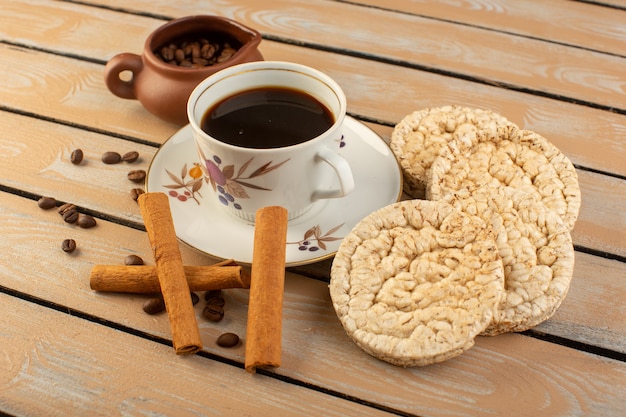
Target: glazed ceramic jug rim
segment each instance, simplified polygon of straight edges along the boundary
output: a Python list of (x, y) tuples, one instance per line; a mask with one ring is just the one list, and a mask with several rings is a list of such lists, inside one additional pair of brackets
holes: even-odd
[[(311, 67), (295, 63), (283, 61), (259, 61), (234, 65), (209, 76), (196, 86), (189, 97), (187, 105), (187, 114), (190, 125), (203, 139), (213, 141), (228, 149), (246, 149), (243, 147), (234, 145), (215, 139), (202, 130), (194, 115), (198, 99), (204, 94), (205, 90), (221, 80), (251, 71), (268, 70), (277, 69), (287, 71), (295, 71), (308, 76), (314, 77), (332, 90), (338, 100), (339, 106), (334, 122), (330, 127), (319, 135), (303, 142), (288, 146), (273, 148), (248, 148), (251, 152), (260, 153), (278, 153), (289, 152), (297, 148), (315, 146), (331, 131), (335, 131), (343, 125), (346, 113), (347, 104), (345, 95), (338, 83), (326, 74)], [(238, 92), (233, 90), (232, 95)]]
[[(209, 71), (214, 72), (233, 65), (239, 57), (246, 54), (248, 50), (256, 48), (261, 41), (261, 36), (258, 31), (229, 18), (215, 15), (193, 15), (174, 19), (155, 29), (147, 38), (144, 45), (144, 58), (157, 68), (164, 71), (170, 71), (185, 73), (201, 73)], [(229, 28), (233, 30), (237, 30), (240, 34), (245, 34), (250, 37), (244, 41), (240, 39), (242, 37), (233, 34), (221, 28), (215, 32), (228, 34), (242, 43), (241, 47), (233, 54), (233, 56), (224, 62), (205, 67), (193, 68), (181, 67), (170, 64), (163, 61), (155, 55), (154, 50), (169, 40), (182, 36), (186, 33), (194, 33), (201, 32), (200, 26), (192, 26), (187, 30), (183, 29), (173, 34), (167, 33), (178, 27), (191, 24), (199, 24), (202, 22), (207, 22), (220, 23), (224, 24), (224, 28)]]

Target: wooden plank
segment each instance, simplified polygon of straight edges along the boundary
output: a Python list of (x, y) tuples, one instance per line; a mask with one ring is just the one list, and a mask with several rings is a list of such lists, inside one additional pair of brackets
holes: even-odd
[[(0, 247), (5, 255), (5, 270), (0, 277), (0, 285), (5, 286), (81, 310), (94, 306), (94, 314), (103, 314), (112, 298), (116, 304), (115, 309), (124, 313), (114, 320), (128, 320), (142, 327), (150, 325), (154, 320), (142, 312), (139, 303), (146, 298), (141, 296), (111, 296), (107, 294), (95, 294), (89, 289), (88, 276), (93, 264), (121, 264), (126, 255), (137, 254), (149, 264), (153, 264), (150, 246), (145, 233), (100, 220), (96, 228), (86, 230), (65, 223), (54, 210), (46, 211), (39, 209), (34, 201), (3, 193), (3, 206), (0, 210), (0, 234), (7, 237)], [(603, 301), (611, 297), (617, 299), (626, 298), (626, 288), (622, 285), (626, 272), (626, 264), (577, 252), (576, 264), (570, 293), (557, 313), (558, 322), (549, 324), (556, 334), (574, 340), (625, 352), (626, 325), (622, 319), (625, 307), (619, 304), (607, 304)], [(58, 265), (32, 265), (28, 252), (18, 252), (20, 256), (12, 263), (8, 258), (15, 253), (11, 248), (25, 248), (31, 242), (37, 242), (37, 255), (46, 259), (58, 259)], [(184, 263), (196, 265), (210, 264), (216, 261), (181, 244)], [(292, 278), (310, 290), (322, 298), (324, 305), (328, 302), (325, 283), (303, 284), (309, 280)], [(79, 252), (71, 256), (61, 252), (60, 246), (64, 238), (73, 238), (78, 242)], [(588, 329), (587, 334), (568, 333), (566, 329), (558, 330), (558, 323), (576, 322)], [(330, 261), (315, 267), (318, 274), (329, 277)], [(606, 323), (612, 323), (612, 337), (604, 338), (598, 333), (606, 327)], [(246, 304), (247, 291), (233, 292), (241, 303)], [(158, 330), (164, 335), (168, 334), (167, 321), (163, 321), (164, 327)], [(63, 288), (74, 288), (77, 292), (67, 293)], [(80, 295), (74, 303), (70, 302), (76, 295)]]
[[(347, 93), (350, 113), (394, 124), (406, 114), (421, 108), (452, 104), (494, 109), (521, 126), (541, 133), (563, 150), (574, 163), (602, 171), (626, 176), (626, 165), (622, 163), (626, 150), (626, 142), (621, 139), (626, 136), (626, 116), (544, 98), (409, 69), (272, 42), (263, 42), (262, 51), (267, 59), (288, 60), (317, 67), (335, 78)], [(102, 68), (98, 65), (3, 45), (0, 46), (3, 57), (0, 68), (7, 76), (0, 81), (0, 91), (5, 98), (4, 105), (23, 111), (42, 114), (52, 118), (103, 129), (152, 141), (162, 142), (174, 132), (177, 127), (161, 121), (147, 112), (137, 101), (119, 99), (106, 90), (102, 80)], [(44, 98), (30, 90), (31, 86), (40, 86), (49, 81), (51, 87)], [(31, 66), (37, 64), (39, 79), (28, 79)], [(119, 32), (125, 32), (125, 28), (119, 26)], [(369, 71), (361, 73), (365, 65)]]
[[(128, 191), (135, 186), (123, 177), (132, 166), (125, 164), (105, 168), (100, 164), (87, 164), (83, 166), (67, 165), (67, 159), (74, 147), (81, 147), (88, 152), (88, 159), (95, 159), (114, 145), (121, 151), (138, 148), (145, 156), (138, 166), (146, 168), (154, 151), (148, 147), (120, 142), (107, 143), (104, 137), (58, 126), (52, 126), (35, 121), (31, 123), (5, 112), (7, 120), (0, 128), (6, 140), (5, 162), (1, 168), (7, 180), (6, 184), (18, 188), (22, 186), (34, 193), (43, 193), (53, 182), (59, 191), (58, 199), (76, 200), (77, 204), (85, 204), (89, 201), (115, 202), (113, 206), (94, 208), (115, 216), (123, 216), (137, 220), (132, 201), (128, 200)], [(119, 133), (128, 133), (137, 126), (144, 128), (151, 139), (163, 141), (178, 128), (157, 120), (140, 107), (137, 102), (121, 100), (106, 94), (103, 84), (72, 82), (63, 68), (73, 63), (75, 80), (92, 80), (98, 76), (97, 65), (71, 60), (56, 56), (6, 48), (4, 56), (17, 65), (24, 65), (24, 72), (11, 73), (1, 81), (0, 90), (13, 99), (11, 105), (23, 111), (42, 114), (46, 117), (83, 125), (101, 127), (108, 123), (107, 128), (118, 126)], [(599, 250), (626, 257), (626, 248), (619, 244), (624, 241), (626, 223), (624, 211), (618, 209), (626, 205), (626, 181), (596, 174), (580, 171), (580, 179), (583, 190), (583, 205), (580, 218), (574, 233), (576, 243)], [(358, 86), (347, 78), (344, 83), (348, 95), (355, 98), (355, 105), (367, 105), (370, 112), (373, 106), (364, 97), (360, 98)], [(27, 65), (23, 64), (32, 54), (37, 54), (40, 79), (31, 79), (21, 74), (28, 74)], [(37, 81), (51, 85), (45, 101), (25, 87)], [(92, 198), (104, 191), (113, 198), (104, 199)], [(621, 158), (626, 154), (626, 143), (621, 143), (624, 151), (613, 156)], [(376, 91), (377, 97), (383, 97), (384, 91)], [(78, 181), (78, 186), (68, 186), (72, 181)], [(617, 143), (618, 138), (606, 138)], [(81, 195), (83, 189), (91, 193)], [(342, 79), (349, 74), (345, 74), (338, 74)], [(589, 148), (594, 145), (587, 140)], [(587, 138), (580, 137), (581, 143)]]
[(252, 377), (242, 369), (195, 355), (182, 357), (174, 355), (169, 347), (13, 297), (0, 293), (0, 302), (3, 307), (3, 354), (0, 363), (0, 410), (17, 416), (37, 415), (56, 416), (79, 415), (101, 416), (124, 415), (169, 415), (184, 416), (211, 415), (229, 415), (236, 407), (237, 415), (287, 415), (382, 416), (391, 414), (275, 379), (258, 375)]
[[(613, 303), (609, 300), (626, 300), (626, 263), (610, 260), (576, 251), (575, 271), (573, 279), (567, 296), (553, 317), (536, 327), (537, 331), (566, 338), (576, 335), (576, 341), (620, 352), (626, 354), (626, 321), (622, 318), (626, 317), (626, 304), (618, 302)], [(611, 308), (606, 307), (611, 304)]]
[[(609, 415), (623, 404), (619, 382), (626, 371), (626, 364), (519, 335), (509, 335), (478, 339), (476, 346), (459, 357), (441, 364), (424, 368), (399, 368), (379, 361), (362, 352), (345, 334), (333, 310), (326, 283), (288, 273), (286, 283), (283, 330), (283, 364), (276, 372), (287, 377), (409, 413), (434, 416), (454, 414), (475, 415), (490, 410), (505, 410), (513, 404), (525, 404), (530, 415), (551, 411), (556, 415), (569, 415), (580, 409), (586, 414), (605, 408)], [(84, 230), (63, 223), (57, 214), (39, 209), (33, 201), (11, 195), (2, 195), (3, 204), (0, 208), (0, 233), (6, 237), (0, 244), (0, 261), (5, 266), (0, 272), (0, 286), (24, 293), (161, 338), (169, 339), (168, 321), (164, 315), (148, 316), (140, 308), (146, 297), (118, 294), (95, 293), (88, 288), (88, 275), (91, 265), (98, 263), (119, 263), (127, 253), (137, 253), (149, 261), (150, 248), (145, 233), (103, 221), (94, 229)], [(585, 319), (581, 323), (591, 328), (584, 334), (601, 338), (606, 321), (623, 313), (620, 306), (604, 303), (602, 297), (610, 291), (617, 300), (625, 295), (624, 265), (599, 261), (588, 267), (598, 273), (593, 280), (579, 274), (580, 266), (576, 267), (572, 303), (562, 305), (560, 321)], [(210, 323), (200, 317), (201, 304), (195, 306), (206, 352), (243, 363), (243, 346), (227, 351), (215, 345), (216, 336), (227, 331), (237, 333), (245, 339), (247, 290), (226, 290), (224, 294), (226, 301), (225, 319), (218, 323)], [(59, 243), (64, 237), (74, 237), (79, 244), (79, 252), (69, 255), (61, 253)], [(182, 247), (186, 264), (209, 263), (209, 259)], [(548, 392), (550, 399), (543, 403), (534, 400), (539, 392)], [(33, 247), (46, 263), (32, 262)], [(617, 328), (616, 338), (624, 339), (623, 329)], [(587, 303), (578, 303), (577, 298), (587, 297)], [(342, 364), (343, 372), (337, 372), (337, 364)], [(587, 262), (584, 257), (578, 259), (579, 264)]]
[(461, 75), (496, 84), (503, 84), (576, 99), (624, 110), (624, 104), (620, 97), (625, 87), (622, 74), (626, 72), (626, 61), (623, 57), (591, 52), (582, 49), (515, 36), (474, 27), (370, 8), (359, 7), (339, 2), (324, 2), (323, 6), (307, 0), (275, 0), (270, 3), (251, 0), (224, 2), (208, 6), (200, 1), (175, 4), (167, 1), (139, 0), (130, 5), (122, 0), (101, 0), (100, 4), (115, 8), (138, 10), (148, 10), (152, 13), (175, 17), (204, 13), (220, 14), (242, 22), (268, 35), (288, 38), (292, 41), (310, 43), (342, 50), (357, 50), (362, 53)]
[[(621, 153), (626, 152), (626, 146), (619, 138), (626, 133), (625, 116), (562, 102), (414, 70), (325, 53), (264, 41), (261, 47), (267, 59), (283, 59), (310, 64), (322, 68), (341, 81), (349, 96), (350, 111), (394, 124), (405, 114), (418, 108), (447, 104), (461, 104), (494, 109), (502, 113), (518, 124), (542, 133), (565, 151), (575, 163), (603, 171), (626, 175), (626, 166), (622, 162)], [(55, 25), (41, 24), (52, 19), (34, 19), (39, 9), (27, 4), (19, 7), (12, 22), (20, 22), (4, 34), (33, 46), (104, 59), (122, 51), (119, 45), (124, 45), (123, 51), (140, 53), (145, 35), (163, 22), (136, 16), (130, 22), (127, 14), (102, 11), (102, 16), (89, 7), (72, 6), (79, 9), (57, 16), (64, 23)], [(94, 122), (100, 127), (131, 123), (147, 114), (136, 102), (116, 98), (106, 91), (99, 97), (106, 98), (105, 110), (97, 108), (91, 109), (91, 114), (100, 116)], [(99, 68), (95, 73), (71, 73), (84, 80), (83, 85), (74, 86), (61, 82), (59, 87), (68, 90), (63, 97), (81, 92), (92, 95), (97, 93), (89, 91), (91, 85), (101, 86), (102, 73)], [(17, 55), (9, 57), (5, 65), (7, 73), (21, 72), (33, 64)], [(142, 123), (142, 129), (149, 129), (152, 133), (166, 129), (163, 123), (155, 127), (152, 123)], [(14, 87), (33, 81), (9, 78)], [(70, 60), (63, 68), (81, 67), (81, 63)], [(385, 73), (388, 77), (382, 81), (367, 74)], [(119, 112), (115, 117), (108, 120), (105, 113), (112, 110)], [(133, 134), (128, 126), (123, 126), (120, 133)], [(589, 136), (596, 137), (597, 141), (587, 141)], [(48, 60), (40, 55), (33, 60)], [(22, 37), (10, 34), (21, 31)], [(106, 32), (111, 32), (111, 36), (99, 36)], [(146, 132), (135, 132), (141, 138)], [(20, 91), (20, 99), (28, 98)], [(52, 30), (59, 26), (66, 30)], [(63, 77), (59, 73), (49, 77)], [(77, 113), (87, 121), (87, 116)], [(348, 74), (343, 68), (351, 68)]]
[[(557, 42), (624, 56), (623, 46), (626, 39), (626, 30), (624, 24), (626, 12), (583, 2), (563, 0), (543, 2), (539, 5), (534, 0), (501, 0), (450, 2), (427, 0), (386, 0), (383, 7), (390, 10), (461, 23), (524, 36), (542, 39), (548, 42)], [(381, 2), (376, 0), (359, 0), (355, 3), (381, 8)], [(621, 7), (626, 7), (626, 3), (621, 0), (615, 0), (616, 5), (621, 3)]]
[[(142, 223), (142, 219), (136, 202), (131, 199), (130, 192), (133, 188), (144, 188), (144, 184), (131, 182), (126, 176), (130, 170), (149, 170), (149, 166), (156, 152), (157, 147), (109, 137), (105, 135), (34, 118), (0, 111), (1, 124), (0, 129), (0, 146), (2, 150), (0, 173), (1, 181), (3, 185), (27, 191), (33, 194), (51, 196), (60, 201), (71, 202), (80, 207), (108, 214), (125, 220)], [(129, 151), (137, 151), (140, 155), (138, 160), (132, 163), (104, 164), (101, 160), (102, 155), (110, 150), (122, 154)], [(75, 165), (70, 162), (71, 153), (76, 149), (82, 149), (84, 157), (80, 165)]]

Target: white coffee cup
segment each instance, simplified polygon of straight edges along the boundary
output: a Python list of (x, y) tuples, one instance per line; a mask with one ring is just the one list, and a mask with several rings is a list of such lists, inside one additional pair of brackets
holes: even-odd
[[(215, 197), (228, 209), (240, 218), (253, 222), (257, 210), (263, 207), (277, 205), (288, 209), (289, 220), (300, 216), (312, 207), (318, 200), (343, 197), (354, 189), (354, 181), (349, 164), (339, 153), (346, 110), (346, 98), (339, 85), (327, 75), (315, 69), (295, 63), (272, 61), (262, 61), (237, 65), (220, 71), (201, 82), (190, 95), (187, 107), (188, 116), (206, 179), (212, 184)], [(207, 111), (225, 99), (239, 93), (265, 87), (276, 87), (292, 89), (312, 96), (325, 106), (332, 115), (334, 122), (327, 130), (315, 137), (294, 145), (270, 148), (245, 147), (224, 142), (207, 134), (202, 128), (202, 122)]]

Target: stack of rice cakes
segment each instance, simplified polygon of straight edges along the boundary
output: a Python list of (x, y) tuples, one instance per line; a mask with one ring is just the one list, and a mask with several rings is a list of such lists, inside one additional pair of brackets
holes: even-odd
[(581, 198), (577, 175), (572, 164), (554, 145), (537, 133), (522, 129), (495, 112), (456, 106), (419, 110), (406, 116), (393, 130), (390, 146), (403, 170), (405, 192), (416, 199), (396, 203), (376, 211), (356, 225), (340, 245), (331, 270), (330, 294), (337, 314), (348, 335), (365, 351), (382, 360), (401, 366), (422, 366), (455, 357), (472, 346), (476, 335), (494, 335), (527, 330), (552, 316), (567, 294), (574, 269), (574, 252), (571, 235), (580, 208)]

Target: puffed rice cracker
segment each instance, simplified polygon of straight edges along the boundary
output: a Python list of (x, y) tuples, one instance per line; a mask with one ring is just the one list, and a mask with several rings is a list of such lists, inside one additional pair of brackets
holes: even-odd
[(496, 233), (496, 245), (504, 266), (505, 287), (506, 299), (496, 313), (492, 322), (482, 334), (491, 336), (506, 332), (521, 332), (537, 325), (552, 316), (567, 294), (573, 274), (574, 264), (574, 250), (570, 233), (557, 214), (549, 210), (522, 191), (504, 186), (495, 188), (483, 187), (471, 192), (466, 189), (445, 195), (441, 200), (466, 213), (477, 216), (484, 220)]
[(422, 366), (452, 358), (473, 346), (475, 337), (489, 326), (503, 299), (503, 266), (495, 245), (493, 232), (477, 217), (468, 215), (445, 203), (419, 200), (409, 200), (387, 206), (373, 213), (358, 223), (342, 242), (335, 257), (331, 270), (330, 293), (335, 310), (347, 334), (367, 353), (384, 361), (400, 366)]
[(572, 230), (579, 213), (581, 202), (581, 194), (576, 171), (569, 159), (544, 137), (532, 131), (517, 129), (504, 131), (496, 136), (478, 134), (464, 142), (452, 141), (442, 148), (428, 173), (426, 194), (428, 199), (438, 200), (448, 193), (460, 190), (474, 191), (484, 186), (492, 187), (507, 186), (525, 191), (561, 217), (568, 230)]
[(428, 108), (416, 111), (406, 116), (395, 126), (390, 139), (390, 146), (403, 171), (404, 187), (405, 192), (415, 198), (424, 198), (427, 180), (427, 172), (442, 147), (455, 138), (466, 140), (476, 135), (479, 130), (487, 135), (497, 135), (500, 131), (518, 128), (502, 116), (492, 111), (451, 105), (442, 107)]

